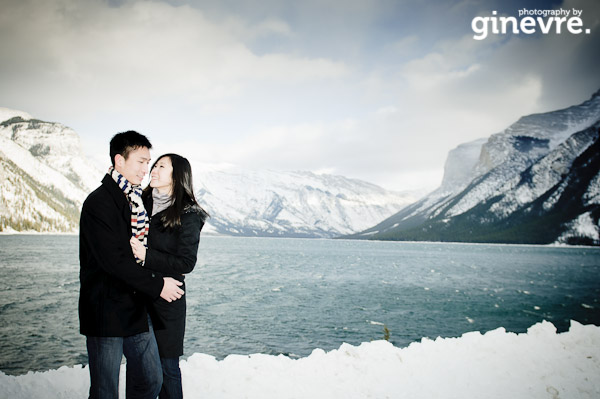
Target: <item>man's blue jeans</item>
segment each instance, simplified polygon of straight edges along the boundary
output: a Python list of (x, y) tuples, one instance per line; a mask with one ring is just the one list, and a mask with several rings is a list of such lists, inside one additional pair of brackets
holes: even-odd
[(152, 326), (150, 324), (148, 332), (142, 333), (127, 337), (87, 337), (87, 345), (91, 382), (89, 399), (118, 399), (119, 372), (123, 353), (127, 359), (126, 370), (126, 398), (131, 399), (155, 399), (160, 391), (162, 383), (162, 370), (157, 346)]
[(181, 373), (179, 365), (179, 358), (160, 358), (163, 371), (163, 384), (159, 395), (159, 399), (179, 399), (183, 398), (182, 387)]

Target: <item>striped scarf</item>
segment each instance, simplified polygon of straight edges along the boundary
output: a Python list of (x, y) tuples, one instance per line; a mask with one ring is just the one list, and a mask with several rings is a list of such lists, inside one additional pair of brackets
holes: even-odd
[[(111, 166), (108, 172), (123, 192), (128, 199), (131, 211), (131, 220), (132, 236), (135, 237), (147, 247), (147, 237), (149, 229), (149, 219), (142, 200), (142, 190), (140, 185), (133, 185)], [(137, 263), (142, 264), (144, 262), (136, 257)]]

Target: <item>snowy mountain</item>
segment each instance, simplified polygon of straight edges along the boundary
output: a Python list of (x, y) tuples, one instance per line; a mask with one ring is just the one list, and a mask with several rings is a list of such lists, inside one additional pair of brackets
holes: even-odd
[(463, 144), (450, 152), (445, 167), (445, 175), (440, 188), (381, 223), (352, 237), (379, 239), (490, 242), (600, 244), (599, 220), (600, 216), (600, 155), (598, 139), (600, 126), (600, 90), (583, 104), (552, 112), (524, 117), (503, 131), (485, 139)]
[[(412, 195), (387, 191), (372, 184), (339, 176), (319, 175), (307, 172), (254, 171), (235, 167), (198, 164), (193, 166), (195, 186), (199, 200), (211, 216), (204, 231), (208, 233), (246, 236), (331, 237), (360, 231), (381, 221), (415, 200)], [(98, 186), (104, 173), (92, 165), (83, 154), (78, 135), (72, 130), (58, 123), (40, 121), (23, 112), (0, 108), (0, 198), (0, 231), (28, 231), (77, 232), (80, 207), (87, 194)]]
[(360, 231), (388, 217), (415, 200), (411, 195), (387, 191), (373, 184), (340, 176), (328, 175), (319, 175), (309, 172), (281, 172), (265, 170), (255, 171), (231, 166), (217, 167), (213, 165), (193, 164), (194, 182), (199, 201), (211, 215), (209, 230), (222, 234), (243, 236), (330, 237)]
[(78, 135), (72, 130), (58, 123), (40, 121), (23, 112), (0, 108), (0, 192), (0, 231), (21, 231), (70, 232), (77, 230), (79, 218), (79, 209), (86, 196), (96, 186), (101, 174), (84, 156)]

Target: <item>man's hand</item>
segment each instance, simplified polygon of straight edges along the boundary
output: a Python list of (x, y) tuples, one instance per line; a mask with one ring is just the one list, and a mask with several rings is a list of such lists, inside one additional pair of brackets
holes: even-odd
[(183, 283), (175, 279), (168, 277), (163, 277), (164, 283), (160, 296), (162, 298), (168, 302), (171, 302), (181, 298), (184, 292), (180, 287)]
[(137, 258), (143, 261), (145, 261), (146, 253), (146, 249), (144, 245), (137, 238), (133, 237), (131, 237), (130, 242), (131, 247), (134, 254)]

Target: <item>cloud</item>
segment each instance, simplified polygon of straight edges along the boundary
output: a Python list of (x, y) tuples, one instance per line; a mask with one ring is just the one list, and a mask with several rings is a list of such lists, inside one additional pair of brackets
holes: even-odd
[[(300, 165), (315, 170), (325, 170), (369, 179), (383, 185), (400, 189), (413, 183), (415, 176), (428, 176), (428, 184), (440, 183), (442, 167), (448, 151), (460, 144), (501, 131), (522, 116), (533, 113), (550, 111), (582, 102), (600, 87), (600, 75), (594, 74), (597, 69), (591, 61), (598, 57), (592, 48), (599, 43), (596, 35), (540, 35), (536, 37), (512, 36), (490, 36), (486, 42), (474, 41), (471, 32), (461, 37), (439, 40), (430, 52), (400, 64), (395, 68), (377, 68), (362, 76), (353, 86), (357, 93), (374, 93), (391, 101), (349, 123), (343, 121), (313, 125), (300, 124), (262, 131), (247, 139), (234, 151), (234, 158), (244, 163), (262, 167), (269, 163), (290, 169)], [(399, 47), (403, 50), (416, 40), (412, 38)], [(386, 92), (394, 94), (387, 97), (381, 95)], [(596, 23), (589, 24), (597, 32)], [(578, 6), (569, 2), (565, 7)]]
[(474, 40), (470, 25), (472, 17), (497, 9), (516, 13), (517, 2), (467, 1), (419, 3), (357, 0), (341, 3), (335, 0), (302, 2), (254, 1), (237, 3), (194, 0), (146, 1), (6, 0), (0, 18), (0, 67), (0, 105), (22, 109), (41, 119), (56, 120), (75, 128), (83, 137), (89, 151), (104, 147), (113, 133), (132, 128), (149, 134), (157, 147), (185, 153), (204, 161), (228, 162), (256, 168), (325, 170), (399, 189), (421, 182), (429, 187), (439, 183), (447, 151), (462, 143), (498, 132), (525, 114), (549, 111), (584, 101), (599, 87), (599, 2), (592, 0), (567, 0), (561, 7), (584, 9), (584, 24), (592, 30), (591, 35), (491, 35), (483, 41)]
[[(235, 35), (238, 31), (210, 20), (199, 10), (186, 5), (175, 7), (157, 1), (139, 2), (127, 2), (117, 7), (107, 7), (100, 1), (69, 1), (33, 3), (24, 1), (11, 3), (2, 20), (4, 35), (1, 44), (4, 54), (11, 54), (10, 61), (0, 66), (3, 85), (11, 88), (12, 98), (22, 96), (17, 102), (30, 102), (32, 89), (60, 94), (60, 103), (55, 111), (61, 115), (66, 108), (71, 112), (90, 112), (90, 102), (105, 111), (116, 110), (125, 111), (163, 99), (177, 98), (199, 106), (209, 106), (240, 95), (244, 90), (247, 82), (301, 83), (306, 80), (333, 79), (346, 73), (347, 67), (341, 63), (321, 58), (298, 57), (292, 54), (269, 54), (261, 56), (252, 53)], [(273, 33), (290, 34), (289, 28), (282, 22), (271, 19), (243, 30), (259, 36)]]

